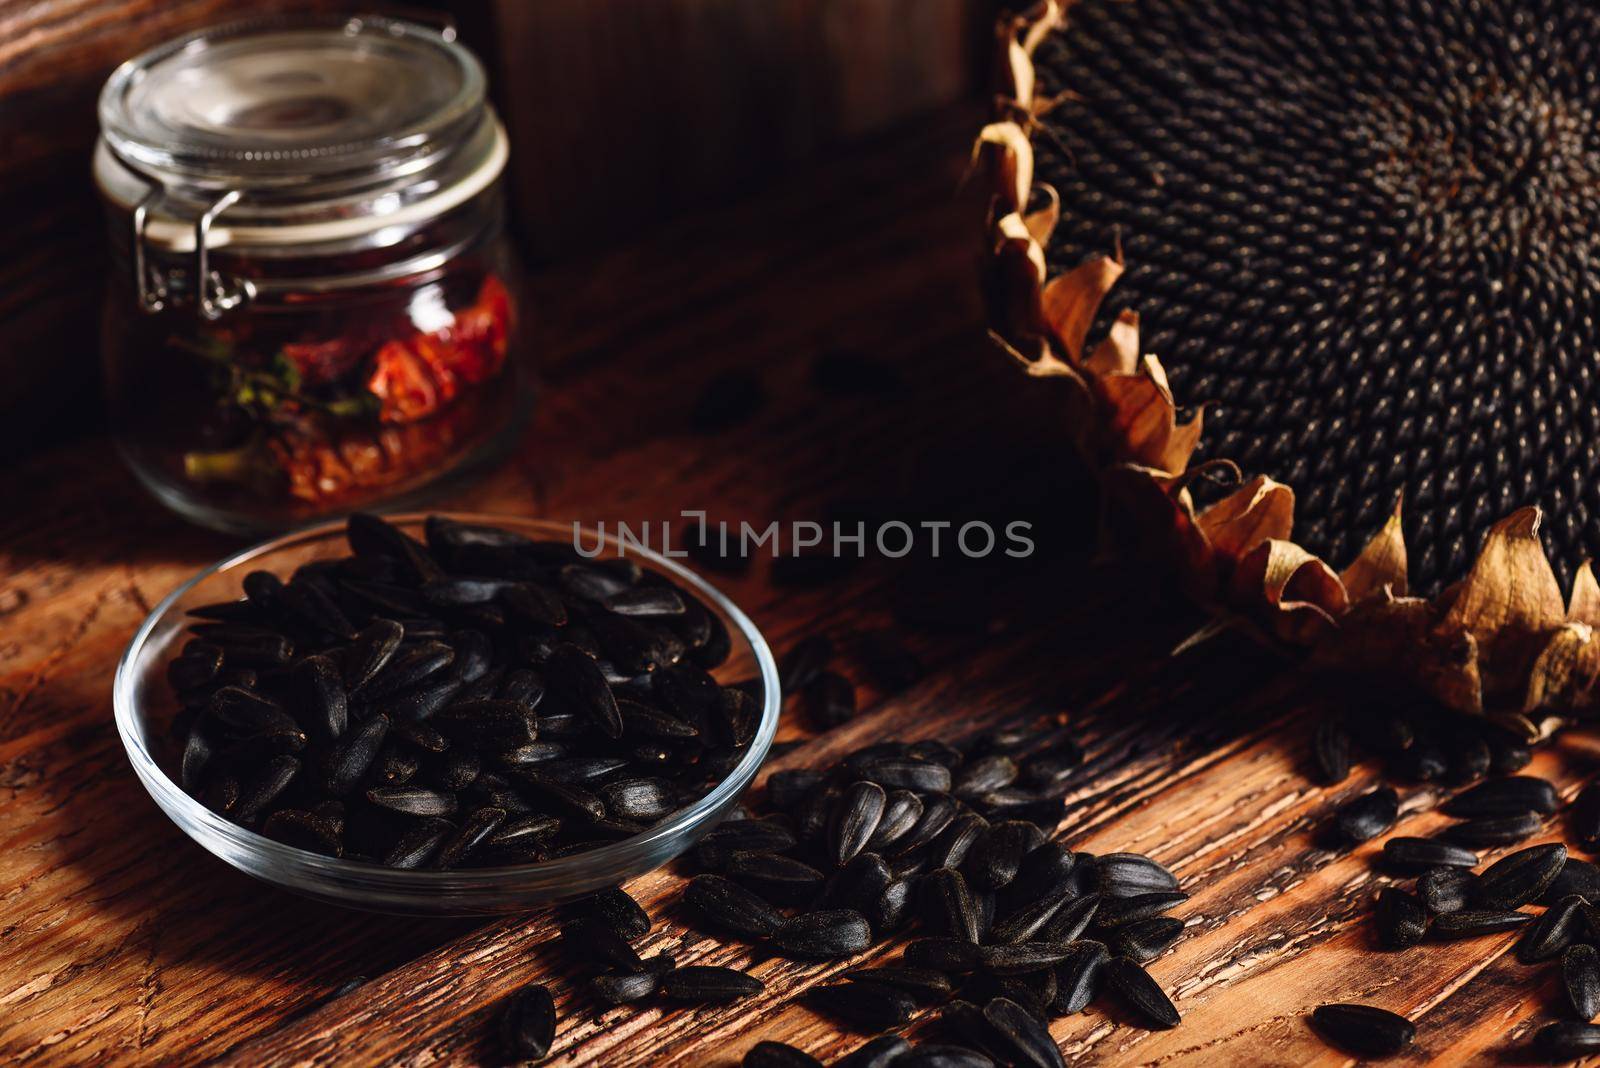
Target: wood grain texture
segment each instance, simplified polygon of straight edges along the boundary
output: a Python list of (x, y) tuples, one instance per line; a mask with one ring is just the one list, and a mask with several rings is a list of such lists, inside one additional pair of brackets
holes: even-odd
[(973, 94), (981, 83), (980, 59), (987, 60), (994, 4), (984, 0), (658, 0), (644, 5), (630, 0), (495, 0), (499, 98), (512, 134), (516, 207), (527, 247), (540, 259), (613, 242), (683, 211), (764, 186), (791, 166), (823, 149)]
[[(1323, 708), (1347, 699), (1240, 642), (1221, 640), (1174, 660), (1167, 653), (1198, 621), (1123, 569), (1094, 562), (1094, 503), (1065, 450), (1053, 391), (1021, 380), (985, 347), (973, 283), (974, 206), (954, 194), (978, 114), (965, 108), (872, 152), (797, 177), (770, 196), (671, 226), (657, 239), (533, 279), (546, 388), (538, 419), (510, 464), (444, 503), (449, 507), (599, 521), (668, 519), (690, 506), (733, 521), (818, 518), (862, 499), (903, 517), (1011, 516), (1036, 522), (1042, 552), (1015, 567), (873, 561), (816, 590), (775, 588), (761, 562), (745, 577), (718, 580), (780, 649), (817, 629), (836, 637), (861, 688), (863, 716), (822, 736), (787, 716), (780, 737), (798, 743), (765, 769), (803, 766), (885, 737), (959, 737), (1041, 711), (1066, 718), (1088, 750), (1060, 835), (1077, 849), (1146, 851), (1175, 869), (1189, 894), (1186, 936), (1150, 966), (1186, 1017), (1173, 1032), (1145, 1033), (1112, 1005), (1057, 1022), (1053, 1030), (1073, 1064), (1346, 1064), (1305, 1027), (1305, 1013), (1324, 1000), (1365, 1000), (1419, 1020), (1415, 1062), (1501, 1061), (1552, 1009), (1551, 975), (1516, 963), (1507, 937), (1376, 952), (1369, 923), (1376, 843), (1342, 854), (1318, 847), (1316, 832), (1336, 806), (1374, 781), (1368, 765), (1331, 791), (1306, 778), (1306, 735)], [(804, 966), (694, 932), (674, 902), (685, 873), (672, 866), (629, 884), (657, 920), (642, 949), (749, 967), (769, 984), (766, 995), (719, 1009), (617, 1009), (598, 1016), (572, 989), (548, 914), (481, 922), (392, 919), (313, 905), (261, 887), (188, 843), (140, 792), (112, 728), (107, 687), (117, 655), (154, 600), (230, 543), (183, 527), (140, 496), (99, 442), (0, 473), (0, 708), (0, 1063), (465, 1064), (494, 1059), (490, 1022), (500, 1000), (524, 982), (550, 981), (563, 1012), (554, 1065), (731, 1065), (759, 1039), (785, 1039), (827, 1060), (862, 1042), (801, 1005), (796, 995), (854, 962)], [(907, 641), (935, 671), (892, 698), (874, 690), (849, 651), (863, 633), (888, 626), (909, 594), (941, 584), (983, 628), (906, 627)], [(732, 367), (758, 371), (770, 401), (742, 424), (712, 437), (691, 432), (686, 412), (707, 376)], [(874, 353), (899, 371), (904, 385), (888, 394), (834, 397), (814, 387), (811, 357), (825, 351)], [(1570, 794), (1596, 769), (1594, 748), (1574, 738), (1539, 754), (1533, 767)], [(1445, 821), (1433, 811), (1440, 789), (1407, 789), (1401, 833), (1427, 833)]]

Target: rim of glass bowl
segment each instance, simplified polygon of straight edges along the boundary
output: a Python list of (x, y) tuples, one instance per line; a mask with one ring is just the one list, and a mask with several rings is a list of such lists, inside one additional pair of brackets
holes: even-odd
[[(146, 748), (135, 721), (135, 675), (154, 629), (190, 590), (218, 573), (295, 546), (343, 534), (343, 519), (304, 527), (232, 554), (196, 573), (162, 599), (138, 629), (116, 667), (113, 692), (114, 717), (122, 742), (138, 776), (164, 811), (179, 810), (187, 820), (235, 847), (304, 871), (332, 877), (354, 877), (396, 889), (462, 889), (495, 887), (514, 876), (555, 884), (580, 876), (592, 876), (597, 865), (628, 866), (628, 861), (646, 859), (657, 845), (685, 834), (710, 813), (729, 802), (753, 780), (775, 737), (781, 702), (775, 661), (763, 635), (739, 607), (698, 574), (657, 552), (630, 544), (626, 551), (682, 581), (735, 624), (751, 648), (763, 683), (764, 697), (760, 722), (747, 752), (731, 773), (704, 796), (642, 833), (595, 849), (533, 864), (443, 871), (394, 869), (333, 858), (277, 842), (217, 815), (181, 789)], [(411, 512), (383, 516), (401, 526), (422, 522), (430, 514), (462, 522), (557, 534), (569, 534), (574, 527), (553, 520), (477, 513)], [(608, 548), (618, 552), (622, 545), (614, 534), (602, 537)], [(602, 536), (591, 528), (580, 527), (586, 541)]]

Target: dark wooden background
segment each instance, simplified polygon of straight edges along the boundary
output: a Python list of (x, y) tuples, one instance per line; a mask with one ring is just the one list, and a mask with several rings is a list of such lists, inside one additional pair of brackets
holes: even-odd
[(116, 64), (155, 43), (203, 25), (279, 9), (375, 9), (453, 19), (490, 68), (495, 98), (514, 133), (513, 207), (528, 256), (539, 265), (635, 239), (685, 211), (766, 187), (794, 164), (978, 91), (988, 50), (994, 0), (411, 0), (402, 6), (330, 0), (0, 0), (0, 203), (6, 208), (0, 246), (0, 457), (25, 453), (98, 427), (100, 403), (94, 387), (104, 225), (88, 173), (98, 89)]

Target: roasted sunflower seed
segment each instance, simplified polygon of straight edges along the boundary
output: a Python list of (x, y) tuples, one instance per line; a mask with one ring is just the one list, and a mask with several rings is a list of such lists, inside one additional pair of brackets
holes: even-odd
[(662, 996), (675, 1001), (699, 1003), (724, 1003), (759, 994), (764, 988), (762, 981), (755, 977), (728, 967), (697, 965), (674, 969), (661, 976), (659, 989)]
[(1499, 816), (1513, 816), (1529, 812), (1545, 814), (1554, 812), (1560, 801), (1553, 785), (1544, 779), (1528, 776), (1511, 776), (1481, 783), (1452, 797), (1440, 807), (1447, 814), (1464, 818)]
[(1172, 1002), (1138, 962), (1125, 957), (1110, 957), (1101, 968), (1104, 978), (1128, 1006), (1154, 1029), (1169, 1029), (1178, 1025), (1181, 1017)]
[(1011, 999), (1000, 997), (990, 1001), (982, 1010), (1004, 1052), (1015, 1064), (1032, 1068), (1065, 1068), (1065, 1062), (1059, 1049), (1044, 1023), (1036, 1016)]
[(1526, 964), (1552, 959), (1563, 954), (1583, 925), (1582, 909), (1587, 902), (1579, 895), (1570, 895), (1548, 908), (1539, 918), (1529, 925), (1526, 933), (1519, 942), (1516, 951), (1518, 959)]
[(916, 1011), (916, 1001), (905, 991), (889, 986), (867, 981), (817, 986), (806, 992), (807, 1000), (822, 1012), (839, 1020), (866, 1030), (880, 1031), (903, 1025)]
[(1330, 1004), (1317, 1007), (1311, 1015), (1312, 1025), (1327, 1041), (1349, 1052), (1368, 1057), (1394, 1056), (1413, 1043), (1416, 1027), (1402, 1016), (1376, 1007), (1353, 1004)]
[(1536, 899), (1552, 884), (1564, 866), (1567, 858), (1567, 850), (1563, 844), (1553, 843), (1520, 850), (1497, 861), (1481, 874), (1471, 888), (1471, 898), (1477, 906), (1492, 909), (1513, 909)]
[(523, 988), (509, 999), (501, 1015), (501, 1039), (506, 1053), (516, 1060), (537, 1061), (546, 1058), (555, 1037), (557, 1019), (553, 1000), (547, 988), (540, 984)]
[(684, 898), (699, 914), (713, 923), (737, 934), (752, 937), (765, 937), (773, 934), (784, 921), (784, 916), (758, 895), (733, 881), (718, 875), (707, 874), (694, 877), (685, 889)]
[(1395, 791), (1388, 787), (1380, 787), (1349, 802), (1339, 809), (1334, 818), (1335, 827), (1340, 837), (1346, 844), (1353, 845), (1366, 841), (1390, 829), (1397, 819), (1399, 799)]
[(1425, 936), (1428, 919), (1426, 908), (1412, 895), (1392, 886), (1379, 891), (1376, 908), (1377, 924), (1384, 944), (1392, 948), (1402, 948), (1418, 944)]
[(805, 913), (785, 920), (771, 936), (772, 945), (786, 956), (799, 959), (827, 959), (853, 955), (868, 949), (872, 940), (871, 927), (860, 913), (848, 908)]
[(1431, 927), (1431, 934), (1437, 939), (1455, 939), (1476, 937), (1509, 931), (1533, 920), (1532, 914), (1506, 910), (1478, 909), (1461, 909), (1436, 916)]

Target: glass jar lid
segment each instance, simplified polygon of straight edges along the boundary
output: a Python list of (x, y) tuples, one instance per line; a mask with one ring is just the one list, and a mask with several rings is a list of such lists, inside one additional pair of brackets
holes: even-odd
[(202, 219), (208, 246), (263, 251), (328, 243), (389, 244), (476, 194), (501, 174), (508, 154), (504, 133), (486, 101), (483, 68), (451, 34), (410, 22), (380, 17), (291, 16), (236, 23), (205, 29), (157, 47), (119, 66), (102, 90), (99, 107), (102, 135), (94, 163), (96, 181), (108, 202), (138, 215), (136, 240), (156, 251), (195, 251)]
[(305, 187), (376, 179), (462, 140), (484, 111), (485, 76), (476, 58), (450, 36), (414, 23), (378, 17), (255, 20), (209, 29), (163, 44), (122, 65), (104, 86), (99, 107), (102, 131), (112, 152), (130, 166), (194, 185), (221, 188)]
[[(311, 15), (259, 19), (205, 29), (157, 47), (119, 66), (102, 90), (94, 174), (104, 198), (129, 217), (134, 274), (141, 306), (156, 312), (188, 294), (210, 319), (247, 300), (262, 284), (216, 269), (220, 260), (307, 258), (389, 246), (409, 247), (416, 257), (437, 259), (451, 250), (419, 246), (412, 235), (483, 192), (501, 175), (508, 156), (506, 136), (486, 101), (484, 69), (450, 32), (379, 16), (337, 17)], [(324, 280), (329, 287), (365, 280), (348, 274)], [(193, 265), (172, 265), (171, 256), (193, 253)], [(408, 262), (384, 265), (387, 275), (410, 269)]]

